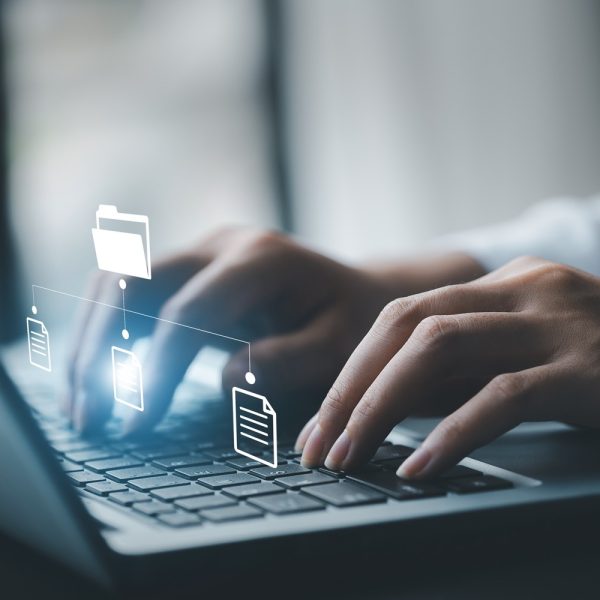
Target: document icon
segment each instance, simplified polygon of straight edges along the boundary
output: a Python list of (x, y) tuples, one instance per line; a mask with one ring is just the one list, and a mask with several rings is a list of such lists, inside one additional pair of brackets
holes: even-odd
[(234, 387), (232, 391), (234, 448), (237, 453), (257, 461), (270, 467), (277, 468), (277, 424), (276, 413), (265, 397), (239, 388)]
[(46, 371), (51, 372), (51, 364), (50, 343), (49, 334), (47, 329), (42, 321), (28, 317), (27, 322), (28, 343), (30, 364)]
[(96, 213), (96, 227), (92, 231), (98, 269), (151, 280), (150, 242), (149, 237), (149, 224), (148, 217), (143, 215), (120, 213), (114, 205), (100, 205)]
[(142, 374), (141, 366), (135, 354), (127, 350), (112, 346), (113, 387), (114, 395), (114, 400), (141, 412), (144, 410), (144, 404)]

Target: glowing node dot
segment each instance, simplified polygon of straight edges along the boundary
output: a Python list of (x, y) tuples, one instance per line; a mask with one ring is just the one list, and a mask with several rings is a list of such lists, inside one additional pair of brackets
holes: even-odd
[(129, 333), (127, 329), (123, 329), (121, 333), (122, 333), (122, 335), (123, 339), (128, 340), (129, 338)]
[(36, 316), (38, 311), (37, 306), (33, 305), (31, 308), (32, 313)]
[(245, 378), (248, 384), (252, 385), (254, 384), (256, 380), (255, 376), (252, 372), (248, 372), (245, 374)]
[(125, 290), (127, 286), (127, 284), (125, 280), (121, 278), (119, 281), (119, 287), (123, 290)]

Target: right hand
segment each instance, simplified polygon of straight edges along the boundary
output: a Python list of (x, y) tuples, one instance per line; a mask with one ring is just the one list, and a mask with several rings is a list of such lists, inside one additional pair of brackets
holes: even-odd
[[(379, 310), (395, 295), (392, 290), (366, 271), (348, 267), (308, 250), (282, 235), (243, 229), (228, 229), (208, 238), (191, 250), (155, 265), (152, 281), (126, 278), (126, 307), (133, 310), (158, 315), (162, 319), (252, 341), (252, 367), (261, 390), (273, 398), (315, 398), (315, 408), (356, 345), (366, 332)], [(121, 311), (90, 303), (80, 317), (69, 367), (69, 387), (66, 398), (66, 408), (78, 429), (85, 431), (101, 426), (111, 415), (112, 401), (105, 382), (98, 382), (98, 365), (105, 365), (111, 345), (128, 346), (135, 336), (152, 334), (150, 349), (144, 365), (144, 376), (146, 412), (135, 415), (128, 428), (134, 430), (155, 425), (167, 410), (174, 391), (200, 348), (219, 339), (161, 321), (127, 315), (127, 324), (133, 337), (127, 342), (120, 338), (123, 316)], [(119, 276), (102, 272), (91, 284), (88, 295), (96, 301), (120, 307), (122, 299), (118, 284)], [(234, 351), (223, 373), (224, 386), (243, 384), (248, 365), (248, 348), (238, 343), (231, 346)]]

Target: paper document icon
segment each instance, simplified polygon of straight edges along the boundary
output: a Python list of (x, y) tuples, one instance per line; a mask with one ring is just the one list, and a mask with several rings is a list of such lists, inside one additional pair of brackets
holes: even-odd
[(99, 269), (140, 278), (151, 279), (151, 270), (149, 228), (148, 217), (143, 215), (120, 213), (115, 206), (107, 205), (100, 205), (96, 213), (96, 228), (92, 229), (95, 251)]
[(112, 346), (113, 386), (114, 396), (114, 400), (141, 412), (144, 410), (144, 405), (142, 371), (141, 366), (135, 354), (127, 350)]
[(236, 452), (273, 468), (277, 468), (277, 422), (276, 413), (265, 397), (239, 388), (234, 387), (232, 391), (234, 448)]
[(47, 329), (42, 321), (28, 317), (27, 322), (28, 343), (30, 364), (46, 371), (51, 372), (51, 364), (50, 343), (49, 334)]

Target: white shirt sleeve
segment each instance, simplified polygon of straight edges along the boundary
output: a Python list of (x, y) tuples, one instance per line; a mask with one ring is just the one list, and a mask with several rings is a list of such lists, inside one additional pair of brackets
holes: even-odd
[(573, 266), (600, 276), (600, 196), (585, 200), (566, 198), (548, 200), (535, 205), (514, 220), (490, 226), (449, 235), (441, 238), (434, 243), (434, 247), (448, 250), (461, 251), (472, 256), (489, 271), (497, 268), (517, 257), (524, 255), (530, 255)]

